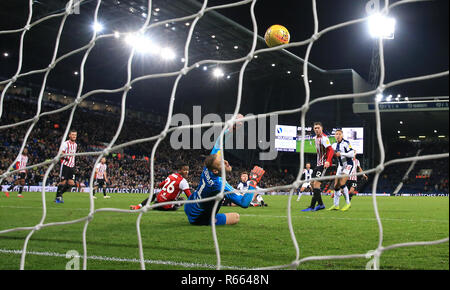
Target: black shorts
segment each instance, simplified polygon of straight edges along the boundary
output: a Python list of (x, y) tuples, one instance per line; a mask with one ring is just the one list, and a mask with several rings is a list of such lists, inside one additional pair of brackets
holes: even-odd
[(60, 173), (60, 176), (61, 180), (74, 180), (75, 182), (75, 171), (73, 167), (69, 167), (64, 165), (62, 165)]
[[(331, 175), (331, 169), (329, 166), (326, 170), (323, 165), (321, 166), (317, 166), (314, 168), (312, 178), (319, 178), (324, 176), (328, 176)], [(325, 169), (325, 173), (324, 171)]]
[(358, 182), (354, 180), (347, 180), (346, 185), (348, 188), (349, 189), (353, 187), (355, 190), (356, 192), (358, 189)]
[(25, 172), (21, 172), (20, 174), (19, 172), (19, 179), (25, 179), (26, 177), (26, 173)]
[(94, 186), (103, 187), (105, 186), (105, 180), (103, 179), (96, 179), (95, 184), (94, 182)]

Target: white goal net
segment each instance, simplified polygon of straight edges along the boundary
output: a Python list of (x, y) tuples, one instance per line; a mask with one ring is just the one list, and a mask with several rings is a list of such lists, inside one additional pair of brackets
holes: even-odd
[[(301, 113), (302, 140), (305, 140), (306, 117), (311, 106), (318, 103), (339, 99), (371, 97), (381, 94), (387, 89), (407, 83), (416, 82), (448, 76), (448, 71), (402, 79), (386, 83), (383, 38), (378, 40), (380, 56), (380, 73), (379, 84), (375, 89), (361, 93), (330, 95), (311, 100), (310, 84), (308, 74), (309, 59), (315, 43), (324, 35), (345, 27), (360, 24), (367, 21), (367, 17), (352, 20), (319, 30), (319, 12), (316, 6), (316, 0), (312, 0), (314, 23), (314, 32), (308, 39), (271, 48), (257, 49), (258, 36), (262, 33), (258, 26), (255, 11), (257, 0), (237, 1), (228, 5), (209, 6), (211, 1), (203, 0), (200, 11), (191, 15), (151, 23), (152, 13), (146, 15), (145, 22), (138, 31), (130, 32), (119, 31), (111, 34), (99, 34), (94, 30), (90, 40), (85, 45), (58, 57), (62, 33), (67, 19), (73, 16), (85, 0), (69, 0), (64, 11), (49, 15), (32, 22), (35, 1), (30, 0), (28, 7), (28, 18), (24, 25), (14, 30), (3, 30), (0, 26), (0, 37), (7, 34), (15, 34), (20, 37), (19, 58), (16, 73), (7, 79), (0, 82), (4, 86), (0, 101), (0, 119), (7, 108), (4, 104), (5, 96), (19, 79), (32, 75), (42, 75), (42, 81), (37, 108), (32, 118), (15, 123), (0, 126), (0, 131), (21, 126), (28, 127), (17, 157), (22, 153), (36, 124), (43, 117), (64, 112), (70, 112), (63, 136), (67, 136), (72, 124), (75, 112), (81, 103), (89, 97), (98, 94), (121, 94), (121, 102), (120, 121), (113, 137), (102, 151), (76, 153), (75, 156), (96, 156), (94, 168), (100, 162), (101, 158), (119, 149), (138, 144), (154, 141), (150, 162), (150, 201), (154, 193), (154, 173), (155, 157), (158, 147), (168, 134), (176, 130), (218, 126), (222, 129), (220, 137), (220, 147), (224, 149), (224, 135), (226, 130), (236, 124), (241, 105), (247, 66), (259, 55), (273, 51), (302, 46), (306, 47), (303, 69), (305, 91), (306, 95), (304, 104), (298, 108), (271, 112), (245, 117), (238, 121), (247, 122), (276, 115)], [(136, 49), (132, 49), (128, 57), (126, 83), (115, 89), (100, 89), (84, 92), (86, 63), (91, 52), (99, 42), (120, 36), (124, 37), (136, 33), (145, 33), (157, 27), (172, 23), (184, 23), (191, 20), (184, 48), (184, 65), (182, 69), (167, 73), (152, 74), (133, 78), (132, 65), (136, 57)], [(240, 64), (236, 103), (232, 118), (225, 122), (171, 127), (174, 106), (180, 81), (194, 69), (204, 64)], [(366, 252), (347, 255), (319, 256), (303, 256), (301, 250), (302, 245), (297, 241), (292, 222), (291, 202), (294, 191), (303, 183), (301, 170), (305, 164), (304, 141), (301, 142), (299, 158), (299, 172), (294, 182), (273, 188), (260, 189), (261, 192), (280, 190), (290, 191), (290, 195), (287, 204), (287, 223), (294, 248), (296, 253), (289, 264), (266, 267), (258, 269), (297, 269), (300, 264), (314, 260), (370, 258), (367, 268), (376, 269), (382, 268), (380, 258), (384, 252), (400, 247), (423, 246), (449, 242), (447, 237), (437, 240), (412, 242), (386, 245), (383, 241), (383, 224), (380, 217), (376, 195), (378, 179), (386, 166), (435, 159), (448, 159), (449, 153), (439, 153), (385, 161), (385, 149), (383, 145), (383, 132), (379, 107), (375, 105), (376, 131), (379, 147), (380, 162), (376, 167), (368, 169), (358, 175), (373, 173), (374, 177), (372, 190), (373, 210), (377, 220), (379, 233), (377, 247)], [(205, 59), (192, 64), (189, 49), (197, 23), (208, 12), (250, 4), (249, 11), (253, 26), (253, 40), (250, 49), (244, 58), (226, 60)], [(137, 139), (118, 145), (116, 143), (122, 131), (127, 110), (126, 101), (132, 86), (145, 80), (166, 78), (174, 77), (175, 81), (171, 93), (167, 119), (163, 130), (157, 135), (146, 138)], [(83, 54), (79, 69), (79, 84), (75, 101), (63, 107), (42, 113), (42, 104), (48, 78), (57, 64), (78, 53)], [(88, 268), (87, 230), (95, 215), (101, 212), (136, 213), (136, 211), (113, 208), (96, 208), (93, 196), (94, 172), (93, 168), (89, 181), (90, 195), (90, 205), (89, 212), (84, 218), (57, 222), (47, 222), (47, 214), (45, 185), (42, 189), (42, 215), (37, 225), (0, 230), (0, 235), (20, 231), (28, 232), (21, 252), (20, 269), (25, 269), (29, 243), (36, 232), (48, 227), (63, 227), (70, 224), (85, 223), (82, 234), (83, 252), (83, 270)], [(54, 42), (53, 56), (49, 64), (39, 70), (23, 71), (23, 53), (26, 35), (40, 24), (51, 19), (60, 19), (58, 34)], [(178, 201), (153, 205), (149, 203), (140, 209), (136, 221), (140, 265), (142, 269), (146, 269), (141, 232), (141, 219), (153, 207), (177, 203)], [(64, 156), (61, 143), (59, 151), (52, 159), (36, 164), (29, 164), (26, 169), (37, 168), (46, 168), (42, 184), (46, 185), (50, 173)], [(387, 16), (391, 11), (421, 0), (403, 0), (392, 4), (387, 0), (380, 11)], [(216, 233), (216, 227), (213, 222), (211, 229), (217, 258), (216, 269), (224, 269), (221, 259), (220, 243)], [(201, 202), (215, 201), (215, 209), (225, 194), (223, 185), (221, 193), (214, 197), (202, 199)], [(97, 0), (92, 23), (97, 23), (103, 0)], [(0, 183), (7, 177), (17, 173), (12, 164), (0, 177)], [(322, 181), (334, 179), (333, 175), (311, 179)], [(149, 0), (146, 9), (152, 11), (152, 1)], [(227, 178), (224, 168), (221, 174), (223, 181)], [(199, 202), (186, 200), (181, 203)]]

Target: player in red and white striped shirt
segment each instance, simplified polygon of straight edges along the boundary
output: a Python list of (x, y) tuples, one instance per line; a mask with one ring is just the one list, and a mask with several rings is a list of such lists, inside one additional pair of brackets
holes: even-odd
[[(334, 153), (334, 151), (327, 135), (323, 133), (323, 126), (321, 122), (315, 122), (313, 128), (316, 135), (314, 138), (317, 154), (317, 163), (314, 169), (313, 174), (313, 178), (317, 178), (331, 174), (328, 169), (331, 166)], [(313, 195), (310, 206), (302, 211), (315, 211), (325, 209), (322, 199), (321, 194), (321, 181), (312, 181)], [(316, 202), (318, 204), (316, 207)]]
[(9, 197), (9, 191), (10, 191), (17, 185), (19, 186), (18, 197), (23, 197), (22, 193), (24, 185), (25, 185), (26, 174), (27, 172), (24, 168), (26, 167), (28, 160), (28, 152), (27, 148), (25, 148), (20, 156), (16, 159), (15, 164), (15, 169), (20, 171), (19, 172), (19, 178), (16, 179), (13, 184), (11, 184), (5, 193), (6, 196)]
[[(63, 157), (61, 161), (60, 176), (60, 184), (59, 182), (55, 202), (57, 203), (62, 203), (64, 202), (62, 197), (63, 193), (70, 189), (71, 187), (75, 186), (75, 156), (73, 155), (71, 156), (67, 156)], [(77, 138), (77, 130), (70, 130), (68, 135), (69, 139), (63, 143), (62, 148), (62, 154), (72, 154), (76, 153), (77, 149), (77, 143), (75, 142)]]
[[(351, 200), (354, 194), (355, 196), (358, 189), (358, 176), (355, 174), (358, 172), (362, 172), (363, 170), (360, 165), (360, 163), (356, 156), (353, 159), (354, 166), (352, 171), (350, 174), (349, 180), (347, 182), (347, 186), (349, 189), (349, 199)], [(368, 180), (368, 176), (365, 174), (363, 174), (362, 177), (363, 180)]]
[(106, 159), (107, 158), (103, 157), (100, 162), (96, 165), (95, 170), (95, 180), (93, 194), (96, 199), (95, 195), (98, 188), (100, 187), (102, 192), (103, 192), (104, 198), (109, 198), (111, 197), (106, 194), (106, 182), (108, 182), (107, 175), (106, 171), (107, 171)]
[[(191, 194), (189, 184), (186, 179), (189, 173), (189, 166), (183, 163), (178, 166), (178, 172), (170, 175), (162, 182), (157, 186), (162, 190), (156, 195), (156, 199), (155, 203), (160, 203), (173, 201), (180, 200), (184, 200), (180, 196), (181, 193), (185, 193), (188, 198)], [(176, 210), (181, 206), (178, 204), (170, 204), (162, 206), (153, 208), (157, 210), (172, 211)], [(138, 205), (131, 205), (129, 209), (136, 210), (141, 208), (147, 204), (148, 198)]]

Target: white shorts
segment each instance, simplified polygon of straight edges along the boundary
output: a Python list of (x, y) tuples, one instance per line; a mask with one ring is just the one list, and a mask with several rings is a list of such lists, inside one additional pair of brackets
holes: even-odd
[(307, 188), (311, 187), (310, 182), (305, 182), (307, 183), (303, 183), (301, 187), (302, 188)]
[(339, 165), (336, 172), (336, 175), (349, 175), (352, 171), (354, 165), (345, 165), (343, 166)]

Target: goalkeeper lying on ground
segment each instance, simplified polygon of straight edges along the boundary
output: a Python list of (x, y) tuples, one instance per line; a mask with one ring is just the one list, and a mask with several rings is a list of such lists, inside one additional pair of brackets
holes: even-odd
[[(203, 169), (198, 187), (194, 193), (189, 198), (189, 200), (198, 200), (214, 196), (220, 193), (222, 187), (223, 181), (221, 177), (221, 162), (223, 157), (219, 149), (219, 141), (218, 139), (210, 155), (205, 160), (205, 165)], [(211, 217), (215, 200), (205, 202), (189, 203), (184, 204), (184, 209), (189, 221), (193, 225), (211, 225)], [(248, 208), (256, 193), (246, 193), (242, 195), (234, 193), (226, 193), (234, 190), (234, 188), (226, 182), (225, 185), (225, 198), (230, 199), (232, 203), (244, 208)], [(238, 224), (240, 215), (237, 213), (218, 213), (222, 202), (219, 202), (215, 216), (215, 225), (225, 225)], [(265, 171), (261, 167), (255, 166), (250, 175), (249, 190), (255, 190), (257, 184), (261, 179)], [(232, 168), (226, 160), (224, 160), (225, 172), (231, 172)], [(227, 131), (226, 134), (228, 138), (231, 133)]]

